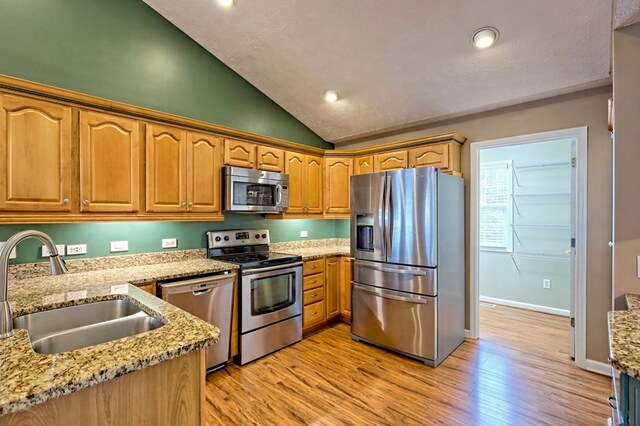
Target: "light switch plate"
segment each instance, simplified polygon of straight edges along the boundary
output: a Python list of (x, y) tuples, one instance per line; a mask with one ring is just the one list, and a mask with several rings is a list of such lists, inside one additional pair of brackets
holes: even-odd
[(303, 238), (307, 238), (308, 236), (308, 232), (305, 230), (301, 231), (300, 232), (300, 237)]
[(66, 249), (67, 255), (77, 255), (86, 254), (87, 252), (87, 244), (77, 244), (73, 245), (68, 245)]
[[(16, 247), (14, 247), (11, 252), (10, 255), (9, 259), (14, 259), (18, 256), (17, 255)], [(4, 246), (5, 242), (3, 241), (4, 242), (0, 242), (0, 249)]]
[(114, 241), (110, 242), (110, 252), (124, 252), (128, 251), (128, 241)]
[[(65, 255), (65, 245), (60, 245), (56, 244), (56, 248), (58, 252), (59, 255)], [(47, 247), (43, 245), (41, 248), (42, 257), (49, 257), (50, 255), (50, 253)]]
[(175, 248), (178, 246), (178, 242), (177, 238), (165, 238), (167, 239), (162, 239), (162, 247), (163, 249), (170, 248)]

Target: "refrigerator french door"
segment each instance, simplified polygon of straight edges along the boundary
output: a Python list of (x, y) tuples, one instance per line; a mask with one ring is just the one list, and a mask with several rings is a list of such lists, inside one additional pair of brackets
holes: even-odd
[(464, 227), (463, 184), (461, 178), (444, 174), (433, 168), (416, 168), (354, 176), (351, 179), (351, 252), (353, 257), (352, 306), (352, 339), (367, 342), (399, 352), (435, 367), (464, 340)]

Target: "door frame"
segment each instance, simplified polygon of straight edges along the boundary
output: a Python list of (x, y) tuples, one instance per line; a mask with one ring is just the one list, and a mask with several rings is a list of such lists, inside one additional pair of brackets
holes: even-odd
[(488, 148), (517, 145), (569, 137), (576, 137), (576, 183), (572, 189), (575, 193), (576, 203), (575, 207), (576, 219), (575, 237), (577, 242), (573, 271), (575, 279), (573, 283), (575, 299), (575, 363), (582, 368), (586, 368), (586, 281), (587, 247), (587, 208), (588, 126), (578, 127), (470, 143), (470, 152), (470, 279), (469, 304), (470, 328), (466, 336), (473, 339), (479, 339), (479, 181), (480, 150)]

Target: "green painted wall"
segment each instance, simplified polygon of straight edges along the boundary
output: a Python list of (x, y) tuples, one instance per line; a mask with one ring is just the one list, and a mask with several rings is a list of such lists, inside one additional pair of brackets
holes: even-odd
[(331, 146), (148, 6), (140, 0), (94, 0), (88, 1), (66, 0), (1, 0), (0, 8), (0, 73), (63, 88), (256, 133), (323, 148)]
[[(29, 0), (9, 1), (1, 0), (0, 6), (0, 52), (0, 73), (148, 108), (223, 125), (238, 129), (323, 148), (331, 146), (141, 1), (137, 0)], [(306, 230), (310, 239), (344, 236), (334, 220), (302, 220), (268, 221), (257, 215), (239, 215), (229, 214), (224, 222), (200, 223), (149, 222), (0, 226), (0, 241), (23, 229), (39, 229), (51, 235), (58, 244), (88, 243), (88, 254), (74, 258), (109, 255), (109, 241), (128, 240), (130, 249), (127, 254), (161, 251), (160, 240), (164, 237), (178, 237), (180, 250), (205, 247), (204, 233), (208, 230), (247, 228), (269, 228), (274, 242), (299, 239), (299, 231)], [(19, 244), (17, 263), (41, 260), (38, 241), (32, 240)]]
[[(224, 222), (130, 222), (36, 225), (8, 225), (0, 226), (0, 241), (4, 241), (16, 232), (29, 229), (37, 229), (49, 234), (57, 244), (87, 244), (87, 255), (66, 256), (67, 259), (164, 251), (161, 247), (161, 238), (178, 238), (178, 249), (206, 248), (205, 232), (211, 230), (244, 229), (269, 229), (272, 242), (300, 240), (299, 233), (303, 230), (308, 231), (308, 239), (334, 238), (336, 234), (336, 222), (345, 222), (336, 220), (266, 220), (259, 215), (226, 214)], [(41, 256), (40, 241), (33, 239), (22, 242), (18, 247), (17, 252), (18, 258), (11, 263), (22, 263), (45, 260)], [(110, 241), (120, 241), (129, 240), (129, 252), (109, 253)]]

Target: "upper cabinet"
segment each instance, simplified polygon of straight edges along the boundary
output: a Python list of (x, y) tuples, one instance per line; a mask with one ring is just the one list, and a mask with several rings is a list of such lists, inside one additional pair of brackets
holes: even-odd
[(147, 124), (146, 131), (146, 210), (150, 212), (183, 212), (187, 211), (186, 188), (186, 146), (187, 134), (185, 130), (157, 124)]
[(338, 157), (329, 157), (324, 159), (325, 165), (325, 214), (330, 217), (341, 217), (348, 216), (350, 211), (349, 207), (350, 189), (350, 177), (353, 173), (353, 162), (352, 158)]
[(137, 212), (139, 208), (140, 194), (139, 190), (140, 182), (140, 126), (137, 121), (108, 114), (86, 111), (80, 111), (80, 211), (85, 212)]
[(148, 124), (146, 135), (146, 175), (147, 179), (146, 192), (146, 211), (151, 212), (187, 212), (220, 213), (220, 193), (221, 187), (220, 174), (221, 140), (213, 135), (191, 132), (176, 128), (157, 124)]
[(19, 211), (70, 211), (72, 206), (72, 151), (71, 147), (72, 123), (72, 111), (70, 107), (49, 102), (11, 95), (0, 95), (0, 102), (0, 190), (0, 209)]
[(426, 145), (419, 147), (413, 148), (409, 150), (409, 160), (411, 167), (426, 167), (430, 166), (437, 167), (443, 171), (448, 172), (460, 172), (460, 144), (452, 142), (447, 143), (442, 143)]
[(276, 172), (284, 173), (285, 155), (283, 149), (258, 145), (257, 148), (257, 169)]
[(355, 158), (354, 174), (362, 174), (371, 173), (375, 171), (374, 167), (375, 155), (365, 155), (363, 156), (359, 156)]
[(405, 150), (400, 150), (398, 151), (386, 152), (377, 154), (375, 157), (375, 164), (374, 168), (376, 172), (380, 172), (385, 171), (407, 168), (408, 162), (408, 152)]
[(289, 207), (288, 214), (322, 214), (323, 189), (323, 172), (322, 168), (323, 160), (321, 157), (286, 151), (285, 156), (285, 163), (284, 172), (289, 175)]
[(231, 139), (224, 139), (224, 164), (226, 165), (250, 168), (254, 168), (256, 163), (256, 145), (252, 143), (248, 142)]

